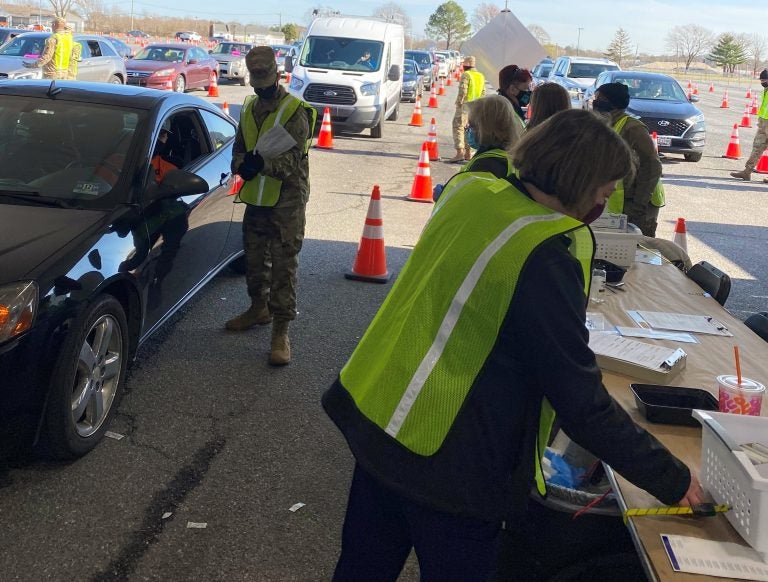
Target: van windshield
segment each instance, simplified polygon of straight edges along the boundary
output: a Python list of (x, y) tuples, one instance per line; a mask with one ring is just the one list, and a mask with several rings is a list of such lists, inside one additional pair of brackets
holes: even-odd
[(330, 37), (308, 37), (303, 46), (300, 64), (306, 67), (320, 67), (326, 69), (361, 71), (367, 72), (379, 70), (382, 64), (383, 43), (370, 40)]

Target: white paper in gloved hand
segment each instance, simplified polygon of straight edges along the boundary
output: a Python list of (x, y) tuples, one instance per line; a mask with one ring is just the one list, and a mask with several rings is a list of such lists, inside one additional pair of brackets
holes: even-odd
[(289, 150), (298, 144), (294, 139), (281, 125), (276, 125), (260, 136), (254, 149), (254, 153), (258, 152), (265, 160), (270, 160)]

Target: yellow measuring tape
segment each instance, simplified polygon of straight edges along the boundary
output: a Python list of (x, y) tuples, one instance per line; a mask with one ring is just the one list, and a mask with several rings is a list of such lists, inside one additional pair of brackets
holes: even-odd
[(709, 503), (704, 503), (693, 507), (673, 506), (653, 508), (631, 508), (623, 512), (624, 520), (630, 517), (659, 516), (662, 515), (691, 515), (699, 517), (709, 517), (729, 511), (732, 508), (726, 504), (717, 505)]

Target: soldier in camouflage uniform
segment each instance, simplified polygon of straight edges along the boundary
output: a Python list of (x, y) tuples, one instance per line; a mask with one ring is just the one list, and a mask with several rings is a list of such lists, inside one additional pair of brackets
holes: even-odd
[(460, 80), (456, 102), (456, 109), (452, 125), (454, 142), (456, 150), (456, 156), (446, 161), (450, 163), (462, 162), (466, 160), (470, 160), (472, 156), (471, 149), (465, 142), (465, 131), (468, 121), (468, 112), (467, 103), (480, 98), (485, 95), (485, 79), (483, 74), (475, 70), (475, 58), (471, 56), (466, 56), (463, 65), (465, 70)]
[(30, 62), (25, 62), (24, 66), (30, 68), (43, 68), (43, 79), (69, 79), (70, 65), (73, 59), (78, 59), (80, 55), (80, 45), (73, 40), (71, 30), (67, 27), (66, 20), (61, 17), (56, 17), (52, 24), (53, 34), (46, 39), (43, 52), (37, 60)]
[[(258, 325), (272, 324), (270, 365), (284, 365), (290, 363), (291, 353), (288, 335), (289, 322), (296, 317), (296, 296), (298, 257), (304, 238), (306, 204), (309, 196), (309, 170), (306, 146), (312, 135), (315, 111), (291, 95), (280, 85), (274, 53), (270, 47), (262, 46), (251, 49), (245, 59), (256, 96), (248, 99), (243, 107), (233, 150), (232, 171), (246, 180), (238, 198), (247, 204), (243, 221), (247, 289), (251, 300), (250, 309), (226, 322), (226, 330), (242, 331)], [(258, 138), (275, 125), (281, 125), (296, 142), (289, 150), (270, 159), (264, 159), (255, 149)]]

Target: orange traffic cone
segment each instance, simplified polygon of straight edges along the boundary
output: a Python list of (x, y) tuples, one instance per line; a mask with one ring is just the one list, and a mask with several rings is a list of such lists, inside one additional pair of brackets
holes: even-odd
[(659, 153), (658, 146), (658, 136), (657, 132), (653, 131), (651, 135), (652, 140), (654, 147), (655, 150), (657, 154)]
[(286, 72), (285, 75), (285, 82), (286, 84), (290, 84), (291, 80), (291, 74), (290, 72)]
[(431, 85), (430, 95), (428, 103), (428, 108), (438, 108), (438, 103), (436, 89), (434, 81)]
[(741, 153), (738, 132), (738, 124), (734, 124), (732, 133), (726, 152), (723, 157), (731, 159), (740, 159)]
[(753, 96), (750, 113), (753, 115), (757, 115), (758, 113), (757, 99)]
[(698, 95), (699, 93), (698, 84), (694, 85), (693, 92), (694, 95)]
[(320, 148), (329, 149), (333, 149), (333, 142), (331, 122), (330, 111), (327, 106), (324, 110), (320, 132), (315, 147)]
[(430, 123), (430, 128), (428, 134), (427, 145), (428, 143), (429, 161), (438, 161), (440, 160), (438, 143), (437, 138), (436, 119), (432, 116)]
[(452, 86), (452, 79), (450, 75), (447, 78), (446, 82), (446, 86), (448, 87)]
[(711, 81), (708, 92), (713, 93), (715, 90), (713, 83)]
[(688, 89), (691, 89), (692, 88), (692, 84), (690, 80), (689, 79), (687, 86)]
[(218, 87), (217, 80), (217, 76), (215, 71), (212, 71), (210, 81), (207, 97), (219, 97)]
[(228, 102), (225, 100), (222, 107), (222, 110), (226, 115), (230, 115), (230, 113), (229, 109)]
[(444, 96), (446, 93), (445, 89), (444, 78), (440, 77), (440, 81), (438, 93), (439, 96)]
[(413, 183), (411, 192), (407, 199), (414, 201), (430, 203), (434, 203), (429, 161), (429, 147), (427, 142), (423, 142), (419, 158), (416, 175)]
[(755, 172), (763, 174), (768, 174), (768, 149), (763, 151), (761, 156), (755, 169)]
[(410, 126), (419, 127), (423, 126), (423, 121), (421, 103), (421, 96), (417, 96), (415, 104), (410, 123), (409, 124)]
[(727, 108), (729, 107), (728, 102), (728, 95), (727, 90), (725, 90), (721, 104), (720, 108)]
[(750, 108), (748, 103), (745, 107), (744, 113), (740, 124), (741, 127), (751, 128)]
[(372, 192), (364, 227), (356, 257), (351, 271), (345, 273), (345, 277), (352, 280), (381, 283), (386, 283), (390, 277), (386, 264), (386, 255), (383, 234), (383, 222), (381, 206), (381, 198), (379, 186), (375, 185)]
[(684, 218), (678, 218), (674, 231), (673, 242), (679, 246), (687, 252), (687, 236), (685, 220)]
[(747, 99), (751, 99), (752, 97), (751, 88), (748, 88), (746, 93), (746, 97)]

